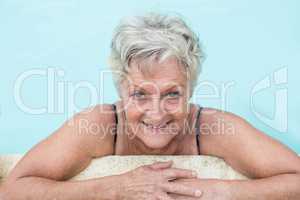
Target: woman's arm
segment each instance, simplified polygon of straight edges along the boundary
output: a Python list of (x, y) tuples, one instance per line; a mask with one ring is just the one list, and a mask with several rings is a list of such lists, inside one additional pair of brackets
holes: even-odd
[(251, 199), (260, 200), (270, 200), (268, 199), (277, 200), (300, 200), (300, 173), (293, 173), (289, 174), (286, 174), (276, 175), (271, 177), (251, 180), (239, 181), (227, 181), (228, 188), (230, 192), (230, 199), (235, 200), (242, 200), (240, 199), (249, 200), (253, 200)]
[(120, 179), (117, 175), (114, 176), (109, 176), (101, 178), (93, 179), (82, 181), (57, 181), (49, 179), (32, 176), (21, 178), (9, 183), (9, 184), (3, 186), (3, 187), (0, 191), (0, 200), (23, 200), (27, 199), (32, 200), (116, 200), (117, 198), (119, 188), (118, 184)]
[[(100, 105), (93, 108), (89, 109), (77, 114), (51, 135), (31, 149), (18, 163), (6, 179), (1, 189), (1, 195), (4, 196), (3, 199), (16, 200), (28, 199), (33, 200), (47, 199), (51, 200), (58, 199), (68, 199), (77, 200), (84, 199), (94, 199), (96, 193), (93, 192), (96, 186), (99, 192), (105, 191), (103, 194), (109, 194), (103, 188), (106, 188), (113, 177), (110, 178), (79, 182), (63, 182), (77, 174), (88, 166), (93, 158), (113, 154), (113, 135), (108, 132), (109, 128), (114, 125), (114, 114), (110, 105)], [(82, 195), (84, 191), (87, 191), (84, 197)], [(86, 195), (90, 195), (90, 198)]]
[[(224, 159), (231, 166), (253, 180), (237, 181), (222, 181), (223, 184), (218, 184), (222, 189), (226, 188), (235, 198), (240, 199), (300, 199), (300, 160), (297, 154), (281, 143), (263, 133), (255, 128), (244, 119), (234, 114), (213, 109), (205, 109), (200, 119), (201, 125), (201, 139), (200, 141), (202, 154), (217, 156)], [(224, 125), (217, 126), (218, 122)]]
[(171, 195), (174, 199), (179, 200), (197, 200), (195, 199), (204, 200), (269, 200), (300, 200), (300, 174), (283, 174), (265, 178), (249, 180), (229, 180), (207, 179), (179, 179), (174, 182), (179, 183), (188, 187), (200, 188), (203, 194), (200, 198), (194, 198), (184, 197), (176, 195)]

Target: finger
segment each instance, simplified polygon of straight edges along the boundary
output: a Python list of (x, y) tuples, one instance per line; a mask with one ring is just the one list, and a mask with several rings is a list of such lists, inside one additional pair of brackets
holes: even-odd
[(158, 199), (161, 200), (174, 200), (174, 198), (173, 198), (166, 193), (165, 192), (161, 192), (158, 196)]
[(161, 169), (166, 169), (171, 167), (173, 163), (173, 162), (171, 159), (170, 161), (160, 162), (156, 162), (148, 166), (150, 167), (150, 168), (154, 170)]
[(196, 188), (194, 188), (182, 185), (182, 184), (168, 182), (161, 185), (162, 189), (166, 192), (178, 194), (183, 195), (196, 197), (200, 197), (202, 195), (202, 191), (200, 189)]
[(168, 179), (169, 180), (171, 180), (179, 178), (196, 178), (197, 176), (197, 172), (192, 170), (182, 169), (175, 168), (172, 168), (168, 169), (164, 169), (162, 173), (164, 177)]

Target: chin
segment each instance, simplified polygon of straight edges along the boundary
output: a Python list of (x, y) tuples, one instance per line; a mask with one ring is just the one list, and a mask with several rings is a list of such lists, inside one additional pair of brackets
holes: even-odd
[(140, 138), (147, 147), (153, 149), (161, 149), (167, 146), (175, 136), (174, 134), (152, 134), (147, 132), (143, 132), (140, 136)]
[(145, 146), (149, 148), (154, 150), (155, 149), (157, 150), (162, 149), (167, 146), (178, 133), (178, 131), (172, 132), (168, 129), (158, 130), (154, 130), (142, 124), (138, 130), (136, 135), (135, 136), (144, 143)]
[(151, 140), (149, 140), (143, 141), (145, 145), (149, 148), (154, 149), (161, 149), (165, 147), (169, 144), (170, 141), (169, 140), (167, 141), (161, 141), (153, 139)]

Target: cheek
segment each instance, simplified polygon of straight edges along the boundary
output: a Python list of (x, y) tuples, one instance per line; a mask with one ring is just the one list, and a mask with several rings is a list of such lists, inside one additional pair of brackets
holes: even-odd
[(175, 99), (167, 99), (164, 101), (162, 103), (163, 108), (170, 113), (178, 115), (183, 114), (187, 112), (187, 106), (188, 104), (186, 100), (185, 102), (185, 98), (181, 97), (183, 98)]
[(188, 117), (188, 102), (183, 101), (185, 100), (181, 100), (177, 102), (170, 102), (165, 104), (165, 107), (172, 116), (173, 120), (181, 127), (185, 122), (185, 121)]
[(142, 113), (134, 103), (129, 103), (126, 108), (125, 111), (126, 118), (128, 123), (137, 123), (141, 118), (143, 113)]
[(173, 113), (173, 117), (176, 121), (179, 126), (182, 127), (186, 121), (185, 120), (187, 119), (188, 115), (188, 113), (182, 112), (176, 112), (178, 113)]

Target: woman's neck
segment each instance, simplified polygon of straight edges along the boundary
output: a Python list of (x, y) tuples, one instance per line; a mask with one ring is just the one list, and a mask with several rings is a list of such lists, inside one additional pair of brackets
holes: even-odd
[(130, 152), (130, 154), (137, 155), (177, 155), (181, 151), (181, 147), (180, 143), (183, 141), (184, 137), (184, 135), (182, 134), (178, 134), (165, 146), (163, 148), (157, 149), (150, 148), (148, 147), (137, 137), (130, 139), (127, 137), (126, 141), (128, 145), (128, 149)]

